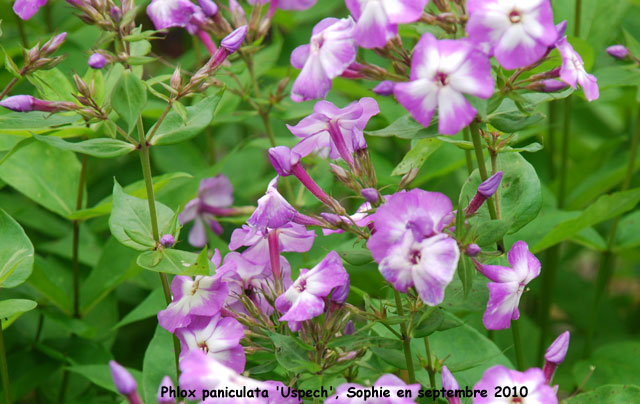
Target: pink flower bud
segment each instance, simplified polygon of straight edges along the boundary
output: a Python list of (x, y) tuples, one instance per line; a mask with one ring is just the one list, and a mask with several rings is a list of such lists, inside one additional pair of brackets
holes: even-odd
[(623, 60), (624, 59), (629, 55), (629, 51), (625, 46), (618, 44), (619, 45), (614, 45), (607, 48), (606, 50), (609, 55), (617, 59)]
[(127, 396), (136, 392), (137, 384), (135, 380), (131, 374), (123, 367), (115, 361), (111, 360), (109, 364), (113, 381), (117, 391), (121, 394)]
[(490, 197), (497, 191), (502, 179), (503, 174), (502, 170), (493, 175), (479, 185), (478, 189), (478, 193), (482, 194), (486, 198)]
[(561, 334), (556, 339), (547, 349), (545, 353), (545, 363), (543, 371), (547, 385), (552, 380), (556, 367), (563, 362), (567, 352), (570, 340), (570, 335), (569, 331), (566, 331)]
[(218, 6), (211, 0), (198, 0), (198, 3), (205, 15), (209, 17), (216, 15), (218, 12)]
[(105, 66), (107, 61), (103, 54), (98, 53), (94, 53), (89, 57), (88, 61), (88, 65), (93, 69), (101, 69)]
[(34, 111), (35, 98), (29, 95), (15, 95), (17, 96), (12, 96), (0, 101), (0, 106), (16, 112), (27, 112)]
[(64, 32), (60, 34), (59, 34), (52, 38), (43, 45), (41, 51), (46, 55), (50, 54), (56, 51), (62, 44), (65, 40), (68, 33)]
[(223, 39), (220, 44), (221, 48), (225, 49), (230, 54), (235, 52), (239, 49), (243, 42), (247, 32), (248, 28), (245, 24), (235, 30)]
[(465, 252), (469, 257), (475, 257), (481, 252), (481, 248), (476, 244), (470, 244), (466, 247)]
[(355, 334), (356, 330), (355, 326), (352, 320), (349, 320), (345, 326), (343, 333), (345, 335), (351, 335)]
[(174, 237), (170, 234), (165, 234), (161, 237), (160, 242), (160, 244), (167, 248), (169, 248), (173, 246), (175, 242), (175, 241)]
[(116, 21), (116, 23), (120, 21), (122, 17), (122, 12), (120, 8), (116, 6), (113, 6), (110, 11), (110, 16), (115, 23)]
[(377, 189), (373, 188), (366, 188), (362, 189), (361, 194), (365, 199), (368, 202), (372, 204), (376, 204), (379, 200), (379, 194)]
[(381, 82), (371, 90), (378, 95), (385, 96), (389, 96), (393, 95), (393, 91), (395, 86), (395, 82), (387, 80)]

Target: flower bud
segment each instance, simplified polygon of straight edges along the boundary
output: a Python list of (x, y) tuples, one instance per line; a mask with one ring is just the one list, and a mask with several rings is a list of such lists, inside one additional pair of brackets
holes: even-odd
[(475, 257), (481, 252), (481, 248), (476, 244), (470, 244), (466, 247), (465, 252), (469, 257)]
[(66, 32), (62, 32), (62, 33), (55, 36), (48, 41), (42, 46), (41, 50), (44, 55), (48, 55), (56, 51), (62, 44), (65, 41), (67, 34)]
[(337, 179), (344, 183), (349, 183), (350, 181), (348, 173), (341, 167), (335, 164), (331, 163), (329, 163), (331, 171)]
[(182, 86), (181, 69), (179, 65), (174, 71), (174, 72), (170, 80), (170, 85), (173, 89), (177, 90), (181, 89)]
[(157, 404), (171, 404), (175, 403), (175, 400), (170, 393), (166, 392), (163, 393), (163, 389), (171, 390), (175, 390), (174, 386), (170, 377), (166, 375), (162, 380), (158, 390), (157, 397)]
[(245, 24), (235, 30), (223, 39), (220, 44), (221, 48), (225, 49), (229, 54), (236, 52), (240, 47), (247, 33), (248, 28)]
[(131, 374), (123, 367), (115, 361), (111, 360), (109, 364), (113, 381), (117, 391), (123, 395), (128, 396), (136, 392), (137, 384), (135, 380)]
[(333, 226), (338, 227), (340, 227), (343, 223), (344, 225), (344, 220), (338, 215), (331, 213), (326, 212), (322, 212), (320, 215), (324, 220)]
[(372, 204), (376, 204), (379, 200), (379, 194), (377, 189), (373, 188), (366, 188), (362, 189), (361, 194), (365, 199), (368, 202)]
[(114, 22), (119, 23), (122, 17), (122, 12), (120, 8), (116, 6), (113, 6), (110, 10), (110, 16)]
[(570, 333), (566, 331), (556, 338), (556, 339), (547, 349), (545, 353), (545, 363), (543, 371), (547, 385), (551, 382), (557, 366), (564, 361), (568, 349), (570, 338)]
[(88, 61), (88, 65), (93, 69), (101, 69), (105, 66), (107, 61), (103, 54), (98, 53), (94, 53), (89, 57)]
[(198, 3), (202, 10), (204, 14), (208, 17), (215, 16), (218, 12), (218, 6), (211, 0), (198, 0)]
[(248, 23), (245, 12), (241, 5), (235, 0), (229, 0), (229, 7), (232, 17), (235, 26), (247, 25)]
[(91, 92), (88, 85), (87, 84), (79, 75), (75, 74), (72, 75), (75, 85), (78, 90), (78, 92), (82, 95), (86, 97), (91, 97)]
[(356, 330), (355, 326), (352, 320), (349, 320), (345, 326), (343, 333), (343, 335), (351, 335), (355, 334)]
[(607, 48), (606, 51), (609, 55), (617, 59), (623, 60), (624, 59), (629, 55), (629, 51), (625, 46), (618, 44), (619, 45), (614, 45)]
[(478, 187), (478, 192), (486, 198), (490, 197), (497, 191), (502, 179), (503, 174), (502, 170), (493, 175), (486, 180), (481, 183)]
[(373, 92), (379, 95), (384, 96), (389, 96), (393, 95), (393, 91), (395, 86), (395, 82), (387, 80), (381, 82), (372, 89)]
[(174, 245), (175, 241), (174, 237), (170, 234), (165, 234), (161, 237), (160, 242), (160, 244), (165, 247), (168, 248), (172, 247)]
[(419, 169), (415, 167), (414, 167), (402, 177), (400, 182), (399, 185), (399, 190), (404, 189), (416, 178), (419, 171)]
[(17, 96), (12, 96), (0, 101), (0, 106), (16, 112), (29, 112), (34, 110), (34, 104), (35, 98), (29, 95), (15, 95)]
[(540, 92), (550, 93), (560, 91), (566, 89), (569, 85), (563, 81), (551, 79), (544, 80), (532, 83), (526, 87), (530, 90)]

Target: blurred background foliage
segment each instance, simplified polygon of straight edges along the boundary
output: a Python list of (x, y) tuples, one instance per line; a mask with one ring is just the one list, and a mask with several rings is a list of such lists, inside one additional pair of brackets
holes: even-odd
[[(115, 402), (106, 364), (112, 358), (131, 369), (142, 369), (145, 352), (157, 326), (155, 313), (165, 306), (156, 275), (136, 266), (136, 254), (110, 237), (106, 214), (86, 220), (80, 227), (81, 319), (72, 318), (71, 224), (63, 206), (74, 206), (82, 156), (41, 145), (17, 152), (0, 166), (0, 206), (21, 224), (34, 245), (36, 256), (32, 276), (19, 288), (2, 290), (3, 297), (37, 299), (39, 308), (26, 313), (5, 332), (13, 395), (25, 402)], [(534, 166), (542, 184), (543, 206), (538, 218), (505, 239), (508, 246), (522, 238), (532, 247), (559, 222), (575, 217), (600, 196), (619, 189), (630, 153), (629, 139), (638, 121), (640, 70), (628, 68), (605, 53), (605, 47), (618, 43), (640, 48), (640, 0), (584, 0), (580, 36), (571, 40), (600, 85), (601, 97), (588, 104), (580, 92), (573, 95), (566, 212), (556, 210), (557, 181), (552, 156), (558, 156), (563, 127), (561, 118), (550, 126), (547, 103), (540, 106), (541, 119), (517, 134), (519, 147), (539, 142), (545, 149), (522, 155)], [(619, 224), (611, 265), (614, 274), (601, 307), (592, 356), (582, 357), (596, 275), (611, 223), (610, 219), (582, 231), (561, 245), (552, 308), (551, 337), (567, 329), (573, 332), (568, 356), (555, 377), (564, 398), (581, 385), (584, 391), (606, 384), (640, 384), (640, 210), (625, 213)], [(194, 139), (178, 144), (152, 147), (151, 154), (158, 200), (177, 211), (195, 195), (200, 179), (222, 173), (234, 184), (235, 205), (253, 205), (275, 174), (265, 155), (269, 144), (259, 116), (242, 100), (227, 91), (210, 126)], [(23, 46), (29, 48), (39, 40), (63, 31), (70, 33), (58, 54), (68, 55), (58, 68), (62, 75), (42, 71), (42, 91), (51, 95), (68, 85), (72, 73), (87, 74), (87, 58), (99, 35), (98, 28), (81, 23), (64, 0), (52, 0), (30, 21), (19, 21), (11, 10), (11, 2), (2, 0), (2, 48), (20, 66)], [(345, 17), (348, 13), (341, 0), (322, 0), (310, 10), (297, 13), (277, 11), (273, 32), (256, 58), (257, 72), (262, 89), (273, 90), (284, 75), (293, 79), (298, 72), (288, 64), (292, 49), (308, 41), (312, 27), (325, 16)], [(497, 350), (483, 335), (488, 335), (481, 322), (487, 291), (478, 278), (467, 301), (458, 286), (448, 291), (445, 306), (460, 316), (466, 324), (434, 335), (432, 345), (437, 358), (449, 355), (451, 343), (467, 347), (457, 355), (479, 361), (485, 352), (495, 352), (497, 363), (515, 362), (510, 331), (492, 334)], [(112, 194), (113, 178), (144, 196), (138, 157), (133, 154), (113, 159), (88, 158), (85, 208), (99, 205)], [(445, 193), (455, 202), (468, 175), (463, 151), (452, 144), (438, 148), (421, 168), (413, 186)], [(163, 39), (151, 42), (151, 54), (161, 62), (146, 65), (144, 78), (171, 74), (178, 60), (185, 70), (195, 71), (206, 57), (206, 50), (185, 31), (176, 28)], [(430, 136), (428, 130), (414, 128), (407, 136), (366, 136), (381, 186), (395, 187), (401, 178), (390, 174), (420, 137)], [(407, 114), (394, 99), (376, 96), (369, 90), (377, 83), (336, 79), (328, 99), (340, 107), (363, 96), (376, 97), (382, 113), (373, 118), (366, 130), (374, 133)], [(526, 367), (537, 365), (539, 327), (536, 315), (542, 286), (540, 277), (532, 282), (521, 304)], [(294, 123), (311, 112), (314, 102), (294, 103), (287, 98), (271, 112), (277, 144), (290, 146), (296, 142), (284, 123)], [(348, 251), (354, 247), (347, 236), (318, 237), (310, 253), (287, 255), (295, 271), (314, 264), (329, 250)], [(374, 264), (347, 265), (353, 285), (375, 297), (390, 291)], [(29, 133), (14, 115), (0, 115), (0, 153), (4, 154)], [(353, 210), (358, 200), (343, 199), (349, 193), (328, 174), (327, 162), (314, 160), (310, 174)], [(315, 210), (318, 203), (293, 180), (287, 177), (297, 208)], [(553, 0), (556, 21), (569, 20), (568, 33), (573, 32), (573, 0)], [(218, 239), (212, 234), (212, 246), (224, 253), (231, 232), (247, 218), (224, 219), (225, 233)], [(151, 97), (142, 115), (148, 128), (159, 115), (165, 104)], [(63, 205), (58, 211), (42, 207), (47, 187), (54, 187)], [(479, 362), (474, 372), (461, 372), (460, 384), (474, 383), (487, 365)], [(10, 94), (35, 94), (34, 84), (23, 79)], [(98, 135), (80, 127), (60, 130), (59, 136)], [(139, 2), (138, 24), (153, 29), (144, 12), (147, 2)], [(381, 351), (373, 360), (382, 368), (394, 369)], [(404, 27), (401, 33), (409, 41), (420, 36), (420, 30)], [(178, 249), (192, 250), (185, 239), (188, 230), (184, 228)], [(637, 158), (631, 188), (640, 186)], [(0, 73), (2, 87), (13, 77), (4, 68)], [(365, 59), (378, 63), (385, 62), (369, 51)], [(545, 271), (545, 251), (535, 251)], [(361, 303), (358, 293), (351, 293), (350, 302)], [(557, 113), (561, 117), (563, 104), (557, 104)]]

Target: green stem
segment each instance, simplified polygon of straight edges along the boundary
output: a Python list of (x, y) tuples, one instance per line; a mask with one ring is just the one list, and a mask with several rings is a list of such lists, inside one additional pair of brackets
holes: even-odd
[(518, 319), (511, 322), (511, 326), (515, 348), (517, 368), (521, 371), (524, 370), (524, 363), (522, 345), (521, 340)]
[[(470, 130), (475, 152), (476, 160), (481, 179), (483, 182), (488, 178), (488, 174), (484, 158), (482, 142), (478, 123), (474, 121), (470, 126)], [(498, 218), (494, 203), (493, 197), (487, 199), (486, 203), (488, 207), (489, 213), (492, 220), (497, 220)], [(497, 242), (499, 250), (504, 252), (504, 243), (502, 239)]]
[[(470, 150), (465, 150), (465, 155), (467, 168), (469, 175), (471, 175), (473, 171), (473, 166), (472, 155)], [(466, 129), (465, 129), (463, 133), (464, 139), (466, 141), (471, 141), (471, 138), (470, 133), (468, 128)]]
[(567, 98), (564, 102), (564, 122), (561, 153), (561, 159), (558, 198), (558, 208), (562, 209), (565, 207), (566, 199), (567, 176), (570, 140), (571, 120), (571, 99)]
[(556, 174), (556, 170), (554, 162), (555, 154), (555, 135), (554, 135), (557, 122), (557, 115), (558, 101), (551, 101), (548, 106), (548, 141), (544, 142), (545, 145), (548, 149), (550, 158), (549, 170), (551, 179), (555, 179)]
[(275, 137), (270, 121), (269, 115), (269, 111), (265, 111), (259, 110), (259, 113), (263, 122), (266, 131), (272, 147), (276, 147), (276, 142)]
[(0, 319), (0, 370), (2, 377), (2, 382), (5, 400), (5, 403), (11, 404), (10, 384), (8, 366), (4, 341), (4, 337), (2, 327), (2, 322)]
[[(587, 336), (584, 353), (586, 358), (591, 352), (593, 343), (593, 339), (598, 322), (598, 310), (608, 285), (614, 266), (614, 257), (612, 253), (615, 242), (617, 229), (620, 217), (618, 215), (613, 221), (609, 233), (607, 243), (607, 250), (603, 253), (596, 281), (594, 298), (591, 309), (590, 321)], [(640, 111), (639, 109), (631, 144), (631, 150), (626, 172), (620, 191), (625, 191), (629, 189), (631, 182), (633, 176), (640, 138)]]
[(7, 85), (2, 92), (1, 94), (0, 92), (0, 100), (2, 100), (11, 89), (18, 81), (18, 78), (14, 77)]
[(574, 36), (579, 38), (580, 34), (581, 27), (582, 7), (582, 0), (576, 0), (575, 9), (575, 13)]
[[(403, 345), (403, 349), (409, 378), (409, 383), (415, 383), (415, 372), (414, 368), (410, 342), (412, 341), (409, 335), (408, 335), (406, 322), (402, 321), (400, 324)], [(404, 310), (400, 294), (398, 291), (394, 290), (395, 299), (397, 312), (400, 317), (404, 317)]]
[[(73, 285), (73, 316), (79, 319), (80, 315), (79, 291), (80, 287), (79, 274), (79, 225), (80, 223), (77, 219), (72, 222), (73, 229), (72, 248)], [(80, 210), (82, 207), (84, 186), (86, 175), (88, 157), (85, 153), (82, 157), (81, 169), (76, 202), (76, 210)]]
[[(430, 383), (430, 387), (433, 389), (437, 388), (436, 387), (435, 374), (435, 369), (434, 369), (432, 357), (428, 337), (424, 337), (424, 342), (427, 359), (427, 367), (428, 365), (427, 371), (429, 375)], [(435, 397), (434, 400), (435, 402)]]
[(22, 45), (25, 48), (29, 48), (28, 41), (24, 27), (23, 20), (16, 15), (16, 19), (17, 25), (18, 30)]
[[(140, 157), (146, 189), (149, 208), (152, 231), (153, 238), (157, 246), (159, 243), (159, 236), (153, 184), (149, 152), (149, 147), (144, 135), (144, 129), (141, 117), (139, 117), (137, 123), (140, 142)], [(159, 273), (162, 285), (166, 303), (168, 304), (172, 302), (170, 287), (166, 273)], [(180, 346), (176, 336), (174, 334), (173, 338), (176, 370), (176, 375), (179, 375), (179, 362)]]

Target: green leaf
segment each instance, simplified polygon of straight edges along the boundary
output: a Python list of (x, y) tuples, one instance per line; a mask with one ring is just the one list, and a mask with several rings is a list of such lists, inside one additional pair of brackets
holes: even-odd
[(432, 124), (429, 128), (426, 128), (414, 120), (411, 116), (407, 114), (399, 118), (383, 129), (365, 132), (366, 134), (371, 136), (386, 137), (395, 136), (399, 138), (408, 139), (430, 138), (438, 136), (437, 125)]
[[(640, 342), (636, 341), (618, 341), (600, 347), (596, 349), (588, 359), (577, 362), (573, 368), (574, 381), (581, 384), (584, 379), (588, 381), (584, 385), (585, 390), (593, 389), (602, 385), (615, 383), (640, 385)], [(587, 377), (591, 372), (591, 366), (595, 367), (591, 376), (587, 379)]]
[(402, 161), (396, 166), (391, 175), (396, 175), (400, 176), (405, 174), (412, 170), (421, 168), (425, 162), (435, 151), (439, 149), (442, 143), (439, 139), (435, 138), (418, 139), (408, 153), (404, 157)]
[(640, 402), (640, 386), (635, 385), (613, 384), (601, 386), (592, 391), (579, 394), (561, 403), (564, 404), (627, 404)]
[(159, 249), (154, 251), (148, 251), (141, 253), (138, 257), (137, 262), (142, 268), (153, 271), (164, 273), (169, 273), (179, 275), (212, 275), (215, 269), (206, 256), (206, 249), (200, 254), (174, 249)]
[(421, 338), (426, 337), (438, 330), (444, 319), (444, 311), (436, 307), (424, 318), (420, 318), (417, 324), (412, 331), (412, 336), (415, 338)]
[[(84, 220), (110, 214), (112, 207), (112, 196), (111, 194), (93, 207), (77, 211), (69, 215), (69, 219), (73, 220), (77, 219)], [(184, 179), (193, 177), (189, 174), (180, 172), (175, 173), (171, 173), (153, 177), (153, 184), (154, 192), (157, 192), (165, 187), (176, 179)], [(146, 198), (146, 186), (144, 180), (141, 180), (124, 187), (124, 191), (128, 194), (135, 197)]]
[(336, 250), (342, 259), (348, 263), (355, 266), (360, 266), (365, 265), (373, 261), (370, 250), (362, 246), (356, 245), (352, 242), (346, 242)]
[(66, 75), (56, 68), (45, 70), (39, 70), (25, 77), (37, 88), (40, 98), (50, 101), (76, 101), (72, 94), (76, 93), (76, 90), (66, 77)]
[(12, 112), (0, 115), (0, 129), (4, 132), (14, 132), (18, 131), (25, 134), (25, 137), (29, 135), (27, 131), (37, 131), (41, 132), (45, 129), (68, 124), (78, 121), (80, 119), (77, 115), (53, 114), (38, 111), (28, 112), (29, 113)]
[(163, 291), (162, 289), (155, 289), (141, 302), (132, 310), (123, 317), (113, 328), (116, 329), (128, 324), (156, 316), (158, 312), (166, 308), (166, 303)]
[(531, 251), (535, 253), (543, 250), (569, 238), (581, 230), (624, 213), (634, 208), (640, 200), (640, 188), (630, 190), (601, 196), (598, 200), (583, 211), (577, 218), (566, 221), (559, 224), (548, 234), (544, 238), (534, 245)]
[[(108, 364), (92, 364), (88, 365), (75, 365), (66, 368), (68, 370), (84, 377), (94, 384), (112, 392), (117, 393), (117, 391), (112, 378), (110, 368)], [(127, 369), (139, 384), (142, 380), (142, 374), (140, 371), (133, 369)]]
[(9, 299), (0, 301), (0, 319), (2, 322), (2, 328), (3, 330), (10, 326), (18, 317), (24, 313), (34, 309), (38, 305), (35, 301), (24, 299)]
[[(147, 200), (134, 197), (126, 194), (118, 183), (114, 180), (113, 197), (113, 208), (109, 220), (109, 225), (112, 235), (123, 244), (134, 249), (142, 251), (152, 250), (156, 244), (153, 237), (149, 207)], [(156, 212), (158, 227), (159, 234), (174, 234), (176, 230), (173, 211), (163, 204), (156, 202)]]
[(147, 101), (147, 97), (146, 88), (141, 80), (137, 77), (129, 70), (125, 70), (122, 74), (119, 80), (115, 86), (111, 95), (111, 104), (113, 108), (126, 123), (128, 128), (129, 133), (136, 124), (141, 112)]
[(640, 232), (637, 230), (640, 229), (640, 210), (638, 210), (629, 214), (620, 220), (617, 229), (615, 245), (613, 249), (615, 253), (617, 252), (636, 247), (640, 244)]
[(310, 361), (304, 348), (295, 341), (296, 337), (292, 336), (270, 333), (269, 336), (274, 344), (276, 360), (287, 371), (293, 373), (299, 373), (305, 370), (312, 372), (317, 372), (321, 370), (320, 366), (314, 362)]
[[(501, 219), (508, 227), (508, 234), (514, 233), (535, 218), (540, 210), (542, 204), (541, 187), (537, 174), (533, 166), (518, 153), (503, 153), (498, 156), (497, 169), (504, 172), (500, 186), (497, 192), (501, 210)], [(477, 168), (465, 183), (462, 190), (462, 200), (466, 203), (472, 200), (481, 181)], [(482, 226), (490, 220), (486, 202), (471, 221), (482, 231)], [(503, 224), (496, 224), (494, 229), (503, 228)]]
[(21, 78), (20, 70), (4, 48), (5, 47), (1, 47), (4, 54), (4, 65), (6, 70), (10, 73), (16, 78)]
[(76, 204), (81, 165), (72, 151), (65, 151), (52, 147), (41, 142), (34, 142), (15, 152), (0, 168), (0, 178), (4, 181), (23, 194), (46, 208), (62, 216), (67, 216), (71, 214)]
[(195, 136), (210, 124), (222, 95), (223, 91), (221, 90), (213, 96), (206, 97), (195, 105), (186, 108), (187, 116), (186, 121), (174, 110), (170, 111), (164, 120), (160, 125), (150, 143), (156, 145), (162, 145), (178, 143), (191, 138)]
[(143, 396), (145, 403), (152, 403), (156, 402), (156, 396), (163, 377), (168, 375), (176, 386), (177, 384), (177, 378), (175, 366), (174, 348), (171, 334), (158, 325), (145, 353), (143, 363), (143, 379), (141, 395)]
[(2, 209), (0, 209), (0, 288), (11, 288), (19, 285), (25, 281), (31, 273), (33, 268), (34, 254), (34, 249), (32, 243), (18, 223)]
[(37, 140), (62, 150), (69, 150), (75, 152), (81, 153), (100, 158), (112, 158), (125, 155), (136, 149), (133, 144), (116, 139), (104, 138), (91, 139), (78, 142), (69, 142), (55, 136), (44, 136), (32, 134)]

